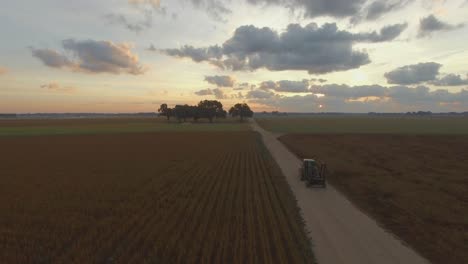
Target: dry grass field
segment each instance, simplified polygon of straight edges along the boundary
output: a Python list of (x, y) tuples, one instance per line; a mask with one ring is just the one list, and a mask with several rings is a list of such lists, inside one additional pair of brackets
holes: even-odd
[(254, 132), (192, 132), (188, 133), (161, 132), (153, 133), (42, 136), (26, 137), (0, 137), (0, 259), (2, 263), (266, 263), (313, 263), (313, 257), (294, 198), (284, 178)]
[(378, 220), (383, 226), (400, 237), (424, 255), (434, 263), (468, 263), (468, 136), (421, 135), (323, 134), (288, 134), (279, 139), (301, 158), (315, 157), (327, 162), (330, 172), (329, 179), (331, 183), (345, 193), (355, 204)]

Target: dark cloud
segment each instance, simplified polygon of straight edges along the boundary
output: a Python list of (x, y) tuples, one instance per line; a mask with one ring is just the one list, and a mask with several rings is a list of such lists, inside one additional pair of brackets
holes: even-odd
[(233, 87), (235, 83), (235, 79), (230, 76), (220, 76), (217, 75), (213, 76), (205, 76), (205, 81), (209, 82), (207, 83), (213, 84), (219, 87)]
[(46, 89), (51, 92), (68, 93), (72, 93), (76, 91), (76, 88), (69, 86), (62, 86), (59, 84), (55, 82), (50, 82), (50, 83), (39, 86), (43, 89)]
[(299, 9), (304, 10), (306, 16), (311, 18), (321, 16), (344, 17), (352, 16), (358, 13), (366, 2), (366, 0), (246, 0), (250, 3), (255, 4), (270, 4), (279, 5), (287, 7), (291, 9)]
[(277, 82), (271, 81), (267, 81), (260, 83), (259, 88), (261, 90), (267, 91), (272, 90), (279, 92), (294, 93), (304, 93), (309, 91), (309, 81), (305, 79), (301, 81), (297, 81), (283, 80)]
[(47, 66), (55, 68), (74, 67), (74, 64), (65, 56), (54, 50), (48, 49), (38, 49), (32, 48), (32, 55), (40, 60)]
[(265, 81), (261, 83), (260, 82), (259, 89), (266, 90), (272, 90), (276, 89), (277, 86), (276, 82), (272, 81)]
[(389, 25), (382, 28), (379, 33), (376, 32), (360, 34), (356, 35), (357, 40), (372, 42), (381, 42), (390, 41), (398, 37), (407, 27), (407, 23), (405, 23), (401, 24)]
[(89, 73), (110, 73), (117, 74), (124, 73), (136, 75), (143, 74), (147, 69), (139, 63), (138, 56), (132, 53), (131, 49), (131, 45), (124, 43), (115, 43), (108, 41), (96, 41), (92, 40), (78, 41), (73, 39), (63, 40), (62, 45), (65, 50), (72, 55), (71, 59), (54, 50), (44, 49), (32, 49), (33, 56), (39, 58), (46, 66), (57, 68), (65, 68), (74, 71)]
[(278, 82), (275, 91), (281, 92), (300, 93), (308, 92), (309, 86), (309, 81), (304, 79), (305, 80), (300, 81), (296, 81), (282, 80)]
[(201, 96), (212, 95), (213, 93), (211, 89), (201, 89), (203, 90), (196, 91), (195, 94), (199, 96)]
[(453, 74), (449, 74), (439, 79), (432, 82), (430, 83), (438, 86), (453, 86), (468, 85), (468, 76), (464, 79), (459, 75)]
[(456, 25), (449, 24), (440, 20), (433, 15), (429, 15), (428, 17), (423, 18), (420, 20), (419, 31), (418, 36), (421, 37), (430, 36), (433, 32), (438, 31), (448, 31), (460, 28), (464, 26), (464, 24), (460, 24)]
[(275, 96), (275, 94), (274, 92), (263, 89), (254, 89), (256, 90), (252, 90), (247, 93), (246, 97), (250, 99), (266, 99), (271, 98)]
[(192, 60), (196, 62), (209, 61), (215, 64), (217, 60), (221, 59), (222, 55), (222, 48), (218, 46), (213, 46), (206, 48), (196, 48), (190, 45), (186, 45), (179, 49), (166, 49), (161, 51), (170, 56), (183, 58), (188, 57), (192, 59)]
[(428, 62), (426, 63), (422, 63), (400, 67), (392, 71), (385, 73), (384, 75), (386, 78), (388, 83), (393, 84), (401, 84), (406, 85), (413, 84), (417, 84), (430, 81), (434, 81), (439, 73), (439, 70), (442, 65), (434, 62)]
[(223, 43), (222, 47), (216, 46), (201, 48), (196, 48), (186, 45), (179, 49), (166, 49), (161, 51), (170, 56), (191, 58), (195, 62), (206, 61), (223, 69), (228, 69), (236, 71), (251, 71), (263, 68), (273, 71), (294, 70), (304, 70), (310, 73), (322, 74), (337, 71), (343, 71), (358, 68), (371, 62), (366, 52), (353, 49), (353, 44), (361, 42), (380, 42), (395, 39), (406, 27), (406, 23), (383, 27), (380, 32), (360, 33), (356, 34), (338, 29), (335, 23), (328, 23), (319, 27), (315, 22), (303, 27), (298, 24), (290, 24), (285, 32), (279, 34), (268, 27), (260, 28), (251, 25), (238, 27), (233, 36)]
[(370, 21), (378, 19), (382, 17), (386, 14), (391, 12), (402, 8), (411, 2), (408, 0), (389, 0), (391, 1), (385, 0), (378, 0), (371, 2), (358, 13), (353, 17), (351, 19), (351, 23), (355, 24), (360, 22), (364, 20)]

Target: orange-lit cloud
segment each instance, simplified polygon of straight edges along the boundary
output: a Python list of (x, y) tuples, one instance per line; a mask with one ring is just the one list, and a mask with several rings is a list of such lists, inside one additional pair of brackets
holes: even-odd
[(55, 68), (65, 68), (75, 72), (94, 73), (109, 73), (116, 74), (125, 73), (135, 75), (144, 74), (148, 69), (148, 67), (140, 64), (138, 56), (132, 52), (133, 45), (126, 43), (114, 43), (110, 41), (99, 41), (91, 40), (79, 41), (72, 39), (67, 39), (62, 42), (62, 47), (73, 55), (72, 59), (54, 50), (46, 49), (38, 49), (32, 48), (32, 55), (40, 60), (47, 66)]

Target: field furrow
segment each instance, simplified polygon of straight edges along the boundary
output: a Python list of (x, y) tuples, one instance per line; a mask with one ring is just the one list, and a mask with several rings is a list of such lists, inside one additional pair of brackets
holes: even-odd
[[(243, 132), (203, 133), (191, 132), (189, 137), (187, 133), (161, 133), (71, 136), (45, 136), (12, 138), (0, 138), (0, 156), (5, 162), (0, 165), (0, 175), (3, 184), (0, 188), (0, 259), (2, 263), (313, 263), (312, 257), (294, 198), (276, 165), (263, 148), (256, 132)], [(22, 159), (24, 153), (28, 153), (28, 157)]]

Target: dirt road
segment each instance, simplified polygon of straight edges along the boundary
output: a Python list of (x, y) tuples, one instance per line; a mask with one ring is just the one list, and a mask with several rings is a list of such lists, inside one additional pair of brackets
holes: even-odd
[(351, 264), (355, 263), (364, 264), (369, 263), (390, 264), (405, 263), (416, 264), (429, 262), (405, 245), (397, 238), (383, 229), (372, 219), (358, 209), (333, 187), (328, 185), (326, 189), (312, 188), (306, 188), (304, 183), (299, 180), (298, 173), (301, 164), (300, 160), (269, 132), (263, 129), (253, 120), (252, 125), (253, 129), (261, 134), (265, 144), (279, 165), (298, 201), (308, 230), (311, 234), (313, 245), (313, 249), (319, 264), (335, 264), (344, 263)]

